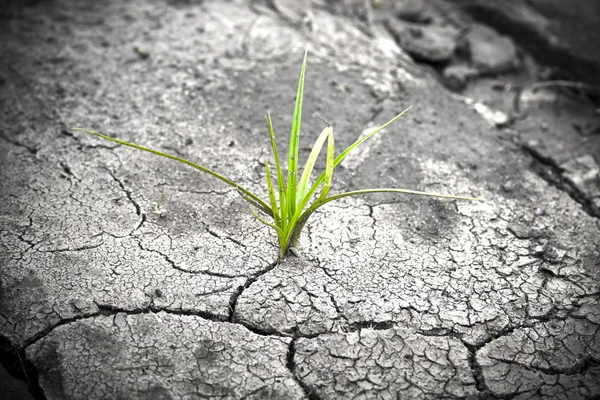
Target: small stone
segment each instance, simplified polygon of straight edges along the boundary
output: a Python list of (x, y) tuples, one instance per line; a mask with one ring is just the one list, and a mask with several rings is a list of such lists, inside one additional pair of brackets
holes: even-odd
[(500, 73), (507, 72), (516, 68), (520, 65), (517, 49), (513, 42), (509, 37), (503, 36), (491, 28), (480, 24), (474, 24), (466, 35), (465, 39), (470, 51), (471, 60), (476, 69), (483, 73)]
[(429, 62), (447, 62), (452, 56), (457, 46), (457, 41), (458, 31), (452, 27), (430, 26), (425, 26), (402, 21), (395, 19), (391, 19), (387, 21), (390, 30), (402, 48), (417, 60)]
[(513, 192), (516, 188), (516, 185), (514, 181), (510, 181), (510, 180), (506, 182), (501, 186), (504, 191), (508, 193), (509, 193)]
[(537, 243), (531, 247), (530, 248), (531, 254), (535, 256), (540, 256), (544, 254), (545, 250), (545, 244), (541, 243)]
[(467, 65), (461, 64), (459, 65), (451, 65), (445, 68), (443, 72), (443, 76), (445, 85), (450, 89), (455, 91), (459, 91), (464, 89), (470, 79), (478, 75), (478, 71), (474, 68)]
[(523, 224), (517, 223), (512, 223), (508, 225), (508, 230), (516, 236), (517, 238), (522, 239), (526, 239), (531, 238), (535, 236), (535, 232), (529, 227)]
[(600, 196), (600, 167), (593, 157), (588, 153), (577, 158), (567, 161), (560, 166), (563, 170), (563, 177), (573, 186), (582, 193), (590, 197)]
[(400, 19), (411, 22), (426, 23), (431, 21), (431, 16), (429, 15), (427, 5), (424, 0), (403, 0), (395, 3), (396, 15)]
[(76, 298), (71, 301), (71, 304), (75, 310), (81, 312), (85, 312), (88, 308), (89, 310), (89, 306), (86, 302), (79, 298)]
[(543, 259), (551, 263), (557, 263), (561, 261), (564, 257), (567, 251), (566, 250), (561, 248), (556, 245), (548, 244), (545, 248), (543, 255)]

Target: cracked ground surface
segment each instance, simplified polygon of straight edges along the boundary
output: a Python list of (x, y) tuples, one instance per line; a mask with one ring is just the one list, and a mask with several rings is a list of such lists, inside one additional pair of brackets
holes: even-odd
[[(314, 7), (309, 25), (260, 2), (78, 2), (65, 0), (37, 4), (17, 9), (2, 31), (0, 158), (0, 336), (21, 357), (36, 395), (48, 399), (150, 398), (157, 399), (519, 398), (594, 398), (600, 396), (600, 221), (566, 191), (546, 181), (531, 166), (532, 158), (507, 130), (494, 129), (461, 98), (446, 91), (425, 68), (413, 63), (383, 29), (367, 35), (345, 18)], [(301, 157), (306, 157), (323, 123), (314, 112), (333, 123), (338, 149), (413, 103), (410, 113), (341, 164), (333, 191), (373, 187), (399, 187), (484, 197), (487, 202), (471, 203), (383, 195), (332, 203), (315, 213), (301, 239), (302, 255), (277, 262), (276, 238), (252, 217), (236, 192), (214, 180), (173, 162), (104, 142), (71, 129), (80, 126), (179, 155), (221, 172), (264, 197), (262, 160), (271, 156), (262, 114), (270, 108), (283, 154), (303, 48), (309, 49)], [(163, 193), (162, 214), (153, 212)]]

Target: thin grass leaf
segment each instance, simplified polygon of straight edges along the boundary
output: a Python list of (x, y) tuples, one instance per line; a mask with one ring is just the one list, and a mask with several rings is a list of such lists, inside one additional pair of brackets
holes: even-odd
[(267, 221), (260, 217), (256, 211), (250, 206), (249, 207), (249, 208), (253, 216), (258, 220), (264, 224), (272, 228), (277, 232), (278, 236), (283, 235), (283, 231), (280, 228), (273, 224)]
[(358, 195), (362, 195), (374, 193), (399, 193), (433, 197), (462, 200), (479, 201), (485, 201), (485, 199), (481, 198), (458, 196), (441, 194), (402, 189), (390, 188), (381, 188), (377, 189), (366, 189), (347, 192), (331, 196), (327, 198), (319, 204), (313, 204), (307, 211), (314, 210), (323, 205), (332, 201), (346, 197)]
[(174, 160), (190, 166), (204, 172), (209, 174), (235, 188), (242, 194), (244, 199), (259, 208), (269, 216), (273, 215), (271, 208), (262, 200), (257, 196), (224, 176), (190, 161), (176, 156), (128, 142), (114, 138), (89, 130), (81, 128), (74, 128), (74, 130), (82, 131), (102, 138), (116, 143), (154, 154)]
[(326, 199), (326, 197), (330, 190), (333, 177), (333, 171), (335, 166), (334, 161), (334, 151), (335, 151), (333, 130), (328, 137), (328, 146), (326, 160), (325, 178), (324, 180), (325, 182), (318, 199), (317, 199), (316, 203), (320, 203)]
[(266, 176), (267, 183), (270, 202), (274, 220), (276, 226), (280, 226), (280, 216), (278, 211), (278, 207), (274, 191), (268, 160), (265, 160)]
[[(326, 168), (323, 173), (325, 177), (325, 183), (322, 189), (319, 198), (314, 202), (316, 204), (325, 199), (330, 189), (333, 176), (334, 164), (334, 138), (333, 131), (331, 128), (328, 135), (328, 146), (326, 164)], [(302, 200), (296, 212), (289, 223), (294, 224), (299, 221), (303, 211), (318, 187), (322, 182), (315, 182), (308, 194), (304, 195)]]
[(314, 166), (324, 144), (326, 139), (331, 136), (332, 132), (331, 127), (326, 127), (321, 133), (317, 139), (308, 157), (298, 186), (297, 195), (298, 207), (302, 202), (306, 194), (307, 188)]
[(288, 208), (286, 200), (286, 188), (280, 163), (279, 156), (276, 144), (275, 135), (272, 120), (269, 112), (267, 112), (266, 117), (267, 128), (269, 133), (274, 157), (275, 161), (277, 177), (277, 182), (279, 198), (279, 206), (281, 222), (281, 227), (285, 230), (287, 226), (287, 220)]
[[(371, 137), (387, 127), (398, 119), (402, 116), (409, 110), (412, 108), (412, 105), (381, 126), (372, 131), (368, 134), (360, 138), (352, 144), (345, 149), (342, 153), (335, 158), (334, 163), (334, 168), (341, 163), (346, 156), (354, 149)], [(309, 192), (310, 198), (314, 194), (319, 186), (325, 178), (325, 172), (324, 170), (314, 183)]]
[(389, 188), (383, 188), (379, 189), (366, 189), (342, 193), (327, 198), (321, 201), (317, 201), (310, 206), (297, 220), (294, 231), (288, 235), (289, 239), (296, 245), (298, 239), (302, 229), (305, 224), (314, 211), (315, 211), (320, 207), (332, 201), (347, 197), (358, 195), (362, 195), (374, 193), (389, 193), (387, 192), (419, 195), (423, 196), (438, 197), (461, 200), (486, 201), (482, 198), (476, 198), (457, 196), (432, 193), (401, 189)]
[(334, 162), (334, 166), (337, 166), (352, 150), (371, 137), (387, 127), (398, 119), (402, 116), (409, 110), (413, 107), (411, 105), (399, 114), (380, 127), (374, 130), (368, 134), (360, 138), (355, 142), (349, 146), (341, 153), (336, 158)]
[[(329, 192), (331, 185), (333, 176), (334, 164), (334, 137), (332, 127), (326, 128), (327, 132), (328, 145), (326, 159), (325, 180), (319, 197), (314, 204), (316, 209), (326, 197)], [(288, 234), (288, 240), (292, 241), (294, 247), (298, 249), (298, 242), (299, 236), (308, 218), (312, 212), (306, 213), (301, 212), (308, 203), (312, 195), (308, 194), (302, 199), (302, 201), (291, 220), (289, 225), (293, 227)]]
[(294, 215), (296, 208), (297, 171), (298, 165), (299, 141), (303, 98), (304, 80), (307, 56), (308, 50), (305, 54), (301, 70), (298, 86), (296, 100), (291, 129), (290, 136), (288, 156), (288, 168), (287, 191), (286, 201), (287, 201), (289, 209), (289, 215)]

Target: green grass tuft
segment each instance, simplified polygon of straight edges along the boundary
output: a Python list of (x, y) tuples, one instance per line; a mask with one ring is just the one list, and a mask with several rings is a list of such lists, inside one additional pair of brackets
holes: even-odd
[[(479, 198), (448, 195), (393, 188), (366, 189), (347, 192), (328, 196), (331, 186), (334, 170), (353, 149), (394, 122), (413, 106), (408, 108), (383, 125), (357, 140), (334, 158), (334, 138), (332, 126), (325, 127), (314, 144), (303, 169), (299, 182), (297, 179), (300, 129), (307, 53), (305, 53), (300, 75), (290, 137), (287, 168), (287, 180), (285, 180), (276, 144), (275, 135), (270, 114), (266, 113), (266, 122), (274, 156), (277, 187), (273, 183), (272, 172), (268, 161), (265, 162), (266, 178), (269, 198), (266, 202), (258, 196), (222, 175), (188, 160), (162, 152), (100, 134), (86, 129), (74, 128), (110, 141), (178, 161), (209, 174), (235, 188), (249, 204), (251, 213), (261, 222), (275, 230), (279, 242), (280, 258), (284, 257), (292, 245), (294, 251), (299, 249), (298, 241), (303, 227), (312, 213), (320, 207), (332, 201), (351, 196), (387, 192), (465, 200), (484, 200)], [(311, 186), (310, 179), (317, 159), (326, 143), (326, 167)], [(309, 203), (319, 189), (319, 194), (310, 206)], [(268, 219), (263, 218), (255, 209), (263, 213)]]

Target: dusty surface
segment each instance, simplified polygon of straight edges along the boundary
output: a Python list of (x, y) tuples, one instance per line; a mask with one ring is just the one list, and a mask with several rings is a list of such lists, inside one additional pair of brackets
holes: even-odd
[[(84, 3), (64, 0), (11, 9), (2, 30), (0, 158), (1, 165), (0, 324), (4, 364), (14, 373), (28, 371), (29, 385), (37, 397), (51, 399), (145, 398), (149, 399), (252, 398), (294, 399), (385, 398), (592, 398), (600, 396), (600, 227), (598, 208), (598, 135), (593, 132), (594, 108), (589, 102), (554, 91), (519, 90), (517, 111), (512, 89), (492, 97), (486, 74), (459, 96), (441, 85), (443, 65), (430, 68), (414, 63), (397, 42), (390, 23), (380, 23), (375, 12), (370, 33), (351, 15), (341, 16), (322, 6), (298, 11), (285, 2), (191, 1)], [(302, 255), (277, 262), (276, 237), (254, 220), (235, 191), (185, 166), (92, 138), (69, 128), (80, 126), (184, 156), (223, 173), (264, 196), (262, 159), (271, 155), (263, 115), (269, 108), (284, 153), (303, 49), (309, 49), (301, 154), (305, 157), (323, 124), (316, 112), (333, 124), (338, 149), (413, 103), (411, 113), (340, 165), (333, 191), (390, 186), (485, 197), (487, 202), (473, 203), (395, 196), (374, 196), (333, 203), (315, 214), (301, 239)], [(448, 65), (471, 66), (471, 58), (452, 54)], [(512, 78), (532, 80), (529, 68)], [(153, 213), (163, 192), (162, 215)], [(566, 103), (563, 119), (553, 111)], [(516, 68), (529, 59), (520, 56)]]

